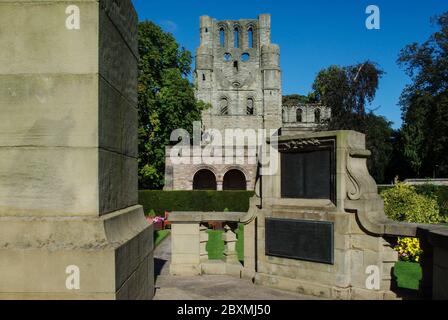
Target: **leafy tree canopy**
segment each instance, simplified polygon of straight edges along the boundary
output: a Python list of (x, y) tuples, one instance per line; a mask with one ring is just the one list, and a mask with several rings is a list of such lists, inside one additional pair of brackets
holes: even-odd
[(205, 107), (203, 103), (196, 101), (194, 94), (194, 88), (187, 78), (191, 71), (192, 57), (191, 53), (180, 46), (172, 35), (163, 31), (160, 27), (151, 22), (147, 21), (139, 24), (139, 83), (138, 87), (139, 103), (139, 184), (141, 189), (159, 189), (163, 187), (165, 166), (165, 146), (169, 145), (171, 132), (176, 129), (182, 128), (192, 132), (192, 122), (200, 120), (201, 112)]
[(384, 72), (374, 63), (366, 60), (366, 62), (346, 67), (332, 66), (320, 71), (317, 75), (313, 85), (314, 92), (308, 97), (314, 97), (318, 102), (331, 108), (332, 112), (332, 117), (326, 125), (329, 130), (355, 130), (367, 134), (367, 148), (373, 152), (368, 162), (370, 172), (377, 182), (384, 182), (385, 179), (386, 169), (393, 151), (392, 144), (393, 129), (391, 127), (391, 123), (384, 118), (366, 110), (366, 106), (373, 101), (379, 85), (379, 81)]
[(413, 175), (419, 177), (432, 177), (435, 173), (438, 177), (448, 174), (448, 52), (448, 11), (439, 16), (431, 21), (440, 29), (422, 44), (413, 43), (405, 47), (400, 53), (398, 60), (399, 64), (411, 78), (412, 83), (405, 88), (401, 96), (402, 116), (404, 124), (401, 130), (403, 145), (404, 158), (413, 171)]

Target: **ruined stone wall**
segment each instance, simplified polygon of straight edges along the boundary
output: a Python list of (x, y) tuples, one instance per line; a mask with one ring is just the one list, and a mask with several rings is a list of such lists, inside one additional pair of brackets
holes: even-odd
[[(172, 148), (168, 147), (166, 150), (165, 190), (193, 190), (193, 183), (195, 174), (202, 169), (210, 170), (215, 176), (217, 184), (217, 190), (222, 192), (223, 188), (224, 177), (227, 172), (235, 169), (241, 171), (246, 178), (247, 190), (254, 190), (257, 174), (257, 157), (251, 155), (246, 151), (244, 152), (245, 156), (243, 161), (226, 164), (225, 151), (223, 151), (222, 157), (214, 157), (215, 164), (208, 164), (200, 157), (186, 154), (177, 160), (185, 162), (182, 164), (174, 164), (170, 157)], [(220, 164), (216, 164), (218, 160)]]
[[(227, 20), (219, 21), (207, 16), (201, 16), (200, 21), (200, 33), (201, 43), (196, 53), (196, 66), (195, 75), (196, 95), (198, 99), (208, 103), (211, 107), (203, 112), (202, 117), (203, 130), (219, 130), (224, 138), (226, 129), (254, 130), (254, 134), (259, 134), (261, 129), (265, 129), (268, 136), (271, 129), (276, 130), (282, 127), (281, 108), (282, 97), (281, 88), (280, 53), (279, 47), (270, 43), (270, 34), (271, 26), (270, 15), (264, 14), (255, 19)], [(166, 166), (165, 190), (191, 190), (194, 174), (200, 169), (200, 165), (174, 165), (167, 157)], [(246, 163), (239, 163), (233, 162), (246, 176), (249, 190), (253, 189), (256, 176), (256, 164), (248, 164), (246, 158)], [(218, 189), (222, 183), (222, 177), (229, 168), (229, 164), (208, 166), (218, 175)], [(238, 29), (238, 37), (235, 36), (235, 29)]]
[[(278, 119), (270, 124), (278, 129), (281, 125), (281, 107), (279, 101), (267, 99), (265, 91), (269, 89), (275, 91), (276, 96), (281, 95), (281, 84), (279, 62), (276, 58), (277, 53), (276, 46), (270, 46), (270, 15), (262, 15), (256, 20), (245, 19), (232, 21), (228, 20), (218, 21), (206, 16), (201, 17), (201, 44), (197, 51), (195, 79), (197, 90), (197, 98), (212, 105), (211, 109), (204, 111), (203, 120), (205, 129), (212, 128), (222, 130), (226, 128), (258, 129), (265, 128), (264, 116), (268, 114)], [(228, 110), (226, 115), (222, 114), (223, 99), (227, 101)], [(247, 112), (248, 102), (253, 106), (253, 115)], [(238, 31), (238, 45), (235, 47), (235, 27)], [(224, 35), (224, 44), (221, 43), (221, 31)], [(249, 31), (253, 34), (252, 41), (249, 40)], [(276, 69), (273, 74), (270, 69)], [(268, 96), (273, 95), (270, 91)]]

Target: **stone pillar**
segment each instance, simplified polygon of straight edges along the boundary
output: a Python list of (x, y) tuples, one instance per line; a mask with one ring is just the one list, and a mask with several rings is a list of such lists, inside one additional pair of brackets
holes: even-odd
[(206, 226), (202, 225), (200, 227), (200, 260), (201, 262), (205, 262), (208, 261), (208, 253), (206, 248), (209, 238), (208, 229)]
[(236, 235), (231, 228), (227, 225), (224, 228), (225, 232), (223, 233), (222, 238), (224, 242), (225, 247), (224, 252), (224, 261), (227, 263), (238, 263), (238, 256), (236, 250), (236, 245), (237, 239)]
[(177, 276), (183, 276), (200, 275), (201, 272), (200, 267), (201, 256), (200, 243), (200, 227), (199, 223), (182, 223), (172, 222), (171, 239), (172, 237), (172, 259), (170, 267), (170, 274)]
[(138, 151), (137, 76), (137, 16), (130, 0), (70, 1), (30, 1), (0, 1), (0, 42), (5, 50), (0, 50), (0, 119), (0, 175), (0, 299), (150, 299), (153, 295), (153, 242), (152, 228), (145, 220), (142, 207), (138, 205), (137, 162)]
[(244, 226), (244, 265), (243, 276), (248, 278), (252, 278), (255, 274), (256, 270), (256, 220), (254, 220)]

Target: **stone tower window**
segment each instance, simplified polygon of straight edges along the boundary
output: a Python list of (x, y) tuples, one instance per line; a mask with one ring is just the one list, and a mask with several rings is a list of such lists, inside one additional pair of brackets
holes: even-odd
[(296, 122), (300, 123), (303, 122), (303, 110), (299, 108), (298, 110), (297, 108), (296, 115)]
[(243, 53), (241, 56), (241, 60), (244, 62), (245, 62), (249, 61), (250, 57), (251, 56), (247, 53)]
[(222, 98), (220, 101), (220, 114), (223, 115), (228, 115), (229, 113), (229, 106), (227, 98)]
[(234, 71), (237, 72), (239, 71), (239, 68), (238, 61), (234, 61), (234, 66), (233, 64), (234, 68)]
[(234, 48), (239, 48), (239, 29), (240, 28), (236, 27), (234, 29)]
[(202, 80), (205, 81), (206, 81), (206, 75), (204, 74), (202, 74)]
[(225, 40), (226, 42), (225, 35), (225, 31), (223, 27), (221, 27), (219, 31), (220, 45), (221, 47), (225, 47)]
[(316, 109), (315, 112), (315, 122), (316, 124), (320, 124), (321, 122), (321, 111), (320, 109)]
[(252, 98), (248, 98), (247, 101), (247, 115), (254, 115), (255, 111), (254, 104), (254, 100)]
[(253, 29), (254, 28), (250, 27), (248, 29), (248, 48), (252, 48), (254, 47), (253, 44), (253, 33), (254, 35)]

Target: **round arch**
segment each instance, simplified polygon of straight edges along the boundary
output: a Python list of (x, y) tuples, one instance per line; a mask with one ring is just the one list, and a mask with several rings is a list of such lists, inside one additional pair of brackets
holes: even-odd
[(196, 172), (193, 178), (193, 190), (217, 190), (217, 183), (216, 176), (211, 170), (207, 169), (200, 169), (200, 170)]
[(247, 182), (245, 174), (240, 170), (238, 169), (232, 169), (228, 171), (227, 171), (225, 175), (224, 174), (223, 185), (223, 190), (247, 190)]

